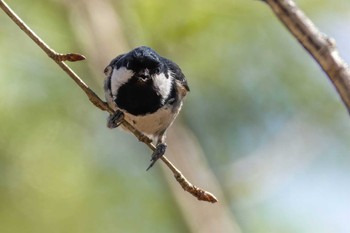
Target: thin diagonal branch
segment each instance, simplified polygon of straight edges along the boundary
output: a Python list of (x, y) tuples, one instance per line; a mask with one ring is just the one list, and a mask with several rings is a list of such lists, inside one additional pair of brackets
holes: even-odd
[(350, 71), (348, 66), (344, 60), (340, 56), (335, 44), (335, 40), (320, 32), (310, 19), (300, 10), (292, 0), (264, 0), (271, 8), (274, 13), (299, 42), (311, 55), (321, 67), (328, 76), (335, 87), (349, 113), (350, 111)]
[[(69, 53), (71, 54), (60, 54), (54, 51), (23, 22), (10, 8), (3, 0), (0, 0), (0, 7), (20, 28), (23, 31), (47, 54), (50, 58), (54, 60), (85, 93), (93, 104), (100, 109), (108, 112), (113, 115), (114, 110), (109, 107), (106, 102), (102, 101), (81, 79), (73, 70), (64, 63), (64, 61), (77, 61), (85, 59), (85, 57), (79, 54)], [(179, 183), (185, 191), (189, 192), (199, 200), (201, 200), (213, 203), (218, 202), (214, 195), (191, 184), (181, 172), (164, 156), (160, 159), (168, 166), (168, 168), (172, 171), (175, 178)], [(146, 144), (151, 150), (155, 151), (155, 146), (152, 144), (150, 139), (137, 130), (129, 123), (124, 119), (122, 122), (123, 126), (133, 133), (138, 139)]]

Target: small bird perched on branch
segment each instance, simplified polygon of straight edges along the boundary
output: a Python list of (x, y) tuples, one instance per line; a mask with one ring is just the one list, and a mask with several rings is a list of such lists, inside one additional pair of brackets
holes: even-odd
[(164, 155), (167, 146), (165, 142), (165, 134), (168, 127), (172, 124), (179, 112), (182, 106), (182, 101), (189, 89), (186, 79), (179, 66), (170, 60), (159, 55), (152, 49), (145, 46), (141, 46), (125, 54), (122, 54), (113, 59), (104, 71), (106, 76), (104, 88), (107, 102), (110, 107), (117, 112), (109, 116), (107, 122), (108, 128), (117, 128), (121, 123), (123, 117), (136, 129), (145, 135), (151, 138), (156, 145), (156, 148), (152, 155), (151, 162), (147, 170), (153, 166), (156, 161)]

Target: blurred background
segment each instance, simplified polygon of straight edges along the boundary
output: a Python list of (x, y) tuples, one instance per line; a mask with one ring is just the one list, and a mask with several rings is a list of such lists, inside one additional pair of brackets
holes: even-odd
[[(230, 0), (207, 1), (193, 0), (114, 0), (32, 0), (28, 1), (7, 1), (16, 13), (47, 43), (58, 52), (77, 52), (86, 55), (87, 61), (69, 64), (98, 95), (103, 97), (103, 69), (114, 56), (141, 45), (147, 45), (178, 63), (187, 77), (191, 90), (185, 101), (183, 110), (168, 135), (169, 150), (166, 155), (193, 183), (217, 195), (220, 203), (214, 204), (200, 202), (182, 190), (162, 162), (146, 173), (151, 151), (131, 135), (120, 130), (110, 130), (106, 128), (107, 113), (99, 110), (90, 103), (85, 95), (54, 62), (50, 59), (0, 10), (0, 232), (75, 232), (94, 233), (123, 232), (194, 232), (295, 233), (341, 233), (350, 232), (350, 122), (349, 115), (327, 77), (275, 17), (267, 5), (260, 1)], [(350, 2), (346, 0), (329, 1), (311, 0), (298, 0), (298, 4), (322, 31), (335, 39), (342, 57), (350, 63)]]

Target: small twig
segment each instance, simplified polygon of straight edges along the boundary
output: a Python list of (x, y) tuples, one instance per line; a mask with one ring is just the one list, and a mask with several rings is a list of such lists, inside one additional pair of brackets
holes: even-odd
[(274, 13), (299, 42), (312, 56), (322, 68), (332, 82), (346, 107), (350, 113), (350, 71), (348, 66), (340, 56), (335, 45), (335, 40), (330, 38), (324, 34), (320, 32), (310, 19), (300, 10), (292, 0), (262, 0), (269, 5)]
[[(3, 0), (0, 0), (0, 6), (3, 10), (32, 40), (51, 58), (69, 75), (86, 94), (91, 102), (97, 107), (102, 110), (113, 114), (114, 110), (109, 107), (107, 103), (101, 100), (80, 78), (73, 70), (66, 65), (63, 61), (78, 61), (86, 59), (83, 55), (70, 53), (71, 54), (60, 54), (54, 51), (29, 28), (9, 7)], [(184, 190), (194, 195), (197, 199), (213, 203), (218, 202), (214, 195), (191, 184), (177, 168), (164, 156), (161, 159), (168, 167), (173, 173), (176, 180), (177, 180)], [(123, 126), (133, 133), (138, 139), (140, 141), (144, 142), (151, 150), (155, 151), (155, 146), (152, 144), (150, 139), (137, 130), (129, 123), (124, 119), (122, 122)]]
[(171, 166), (171, 162), (165, 158), (164, 157), (164, 156), (161, 158), (163, 162), (167, 164), (170, 169), (171, 169), (173, 173), (175, 178), (184, 190), (190, 193), (194, 196), (199, 200), (207, 201), (208, 202), (215, 203), (218, 201), (215, 196), (211, 193), (200, 188), (195, 186), (189, 182), (186, 178), (175, 166)]

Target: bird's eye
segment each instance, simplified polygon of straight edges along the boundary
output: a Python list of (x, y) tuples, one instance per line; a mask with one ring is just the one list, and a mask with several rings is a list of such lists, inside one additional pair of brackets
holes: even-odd
[(112, 67), (111, 66), (107, 66), (104, 70), (104, 74), (107, 76), (110, 76), (112, 72)]
[(160, 72), (160, 67), (156, 67), (154, 70), (156, 74), (159, 74)]

